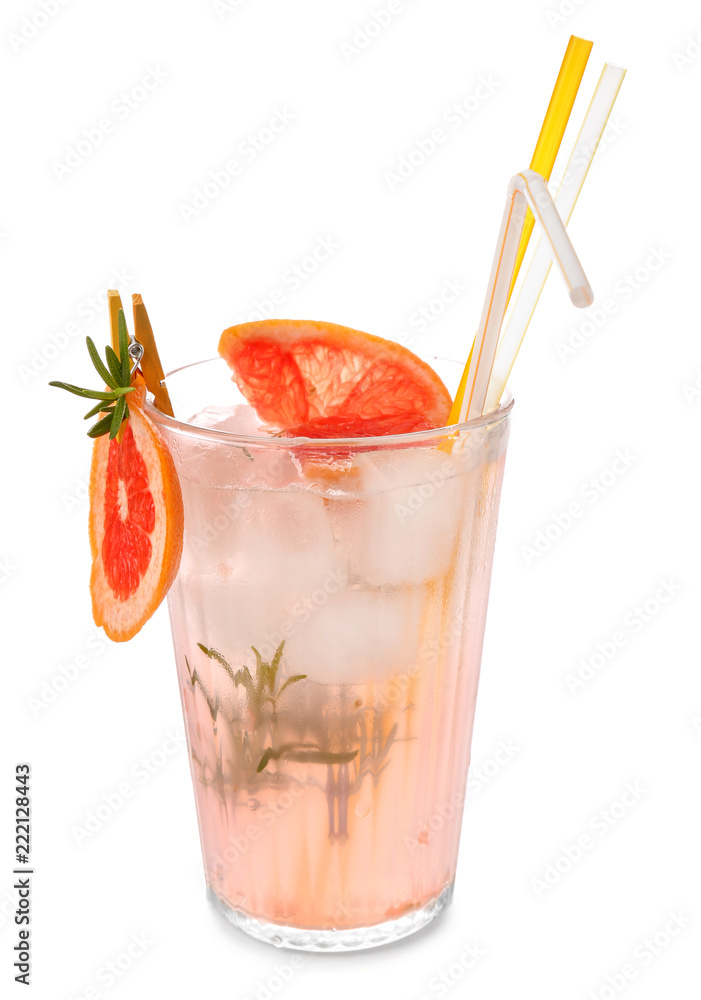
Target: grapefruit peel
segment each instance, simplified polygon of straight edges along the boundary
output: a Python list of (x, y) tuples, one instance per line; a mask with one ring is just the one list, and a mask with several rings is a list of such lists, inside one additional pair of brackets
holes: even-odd
[(283, 436), (338, 437), (383, 435), (446, 426), (452, 402), (449, 392), (433, 369), (401, 344), (329, 322), (273, 319), (241, 324), (224, 330), (219, 341), (219, 352), (233, 371), (232, 379), (261, 418), (280, 428)]
[(80, 396), (98, 401), (84, 418), (105, 414), (87, 432), (94, 441), (90, 475), (89, 537), (92, 560), (90, 587), (94, 622), (114, 641), (125, 641), (137, 634), (164, 599), (177, 574), (182, 553), (184, 517), (182, 497), (177, 471), (164, 438), (143, 411), (147, 386), (140, 371), (130, 372), (129, 339), (123, 312), (119, 311), (119, 355), (108, 345), (104, 364), (90, 338), (86, 338), (92, 362), (108, 388), (97, 392), (62, 382), (49, 383)]

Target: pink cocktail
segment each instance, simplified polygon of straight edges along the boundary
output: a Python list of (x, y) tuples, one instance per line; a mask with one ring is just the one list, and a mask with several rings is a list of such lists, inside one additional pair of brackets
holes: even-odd
[[(251, 407), (209, 408), (186, 425), (150, 409), (173, 453), (183, 492), (186, 528), (182, 561), (169, 603), (208, 890), (211, 900), (233, 923), (259, 938), (292, 947), (329, 950), (366, 947), (394, 940), (422, 927), (450, 901), (454, 884), (510, 408), (510, 403), (449, 433), (445, 429), (339, 442), (280, 439), (260, 433)], [(203, 372), (187, 369), (168, 381), (175, 390)], [(202, 365), (213, 385), (222, 377), (223, 361)]]

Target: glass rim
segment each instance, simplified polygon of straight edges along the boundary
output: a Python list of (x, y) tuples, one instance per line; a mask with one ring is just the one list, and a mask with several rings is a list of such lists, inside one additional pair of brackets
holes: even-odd
[[(152, 392), (148, 391), (144, 406), (150, 417), (173, 432), (193, 437), (207, 439), (215, 443), (248, 446), (259, 446), (308, 449), (351, 448), (355, 450), (367, 450), (413, 442), (429, 441), (437, 437), (446, 437), (473, 430), (485, 425), (500, 422), (510, 414), (514, 404), (514, 398), (507, 386), (504, 391), (502, 400), (497, 407), (481, 415), (456, 424), (401, 433), (369, 436), (332, 438), (282, 437), (267, 435), (246, 435), (231, 431), (199, 426), (170, 416), (157, 408)], [(220, 355), (189, 363), (165, 373), (163, 381), (180, 372), (214, 361), (223, 361)]]

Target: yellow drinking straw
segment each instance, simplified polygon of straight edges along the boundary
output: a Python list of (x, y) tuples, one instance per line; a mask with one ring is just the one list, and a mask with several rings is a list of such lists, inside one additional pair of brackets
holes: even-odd
[[(548, 181), (550, 177), (584, 72), (594, 42), (571, 35), (529, 167)], [(526, 215), (507, 298), (507, 305), (521, 266), (535, 221), (530, 208)], [(471, 348), (448, 420), (449, 426), (459, 421), (472, 353)]]
[[(587, 63), (593, 44), (593, 42), (571, 35), (529, 167), (542, 176), (545, 180), (549, 180)], [(533, 213), (528, 209), (517, 255), (509, 292), (510, 297), (521, 266), (535, 222)]]

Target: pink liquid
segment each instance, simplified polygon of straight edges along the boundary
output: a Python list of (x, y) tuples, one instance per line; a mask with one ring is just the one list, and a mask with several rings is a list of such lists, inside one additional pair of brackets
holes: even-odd
[[(248, 665), (253, 689), (259, 676), (250, 644), (236, 645), (238, 613), (243, 631), (248, 621), (232, 602), (231, 619), (218, 633), (213, 625), (215, 600), (222, 602), (217, 587), (205, 585), (200, 554), (188, 557), (187, 548), (197, 515), (195, 499), (185, 484), (186, 555), (169, 600), (207, 883), (223, 904), (250, 917), (293, 927), (320, 929), (365, 927), (395, 919), (432, 901), (454, 882), (470, 749), (505, 446), (496, 459), (465, 476), (464, 505), (444, 569), (419, 583), (376, 588), (377, 601), (412, 595), (406, 630), (412, 645), (401, 649), (402, 664), (394, 663), (384, 648), (374, 676), (366, 670), (361, 682), (323, 683), (324, 664), (344, 649), (326, 644), (307, 677), (280, 688), (300, 667), (287, 665), (285, 649), (273, 685), (253, 695), (240, 677), (237, 685), (224, 665), (198, 648), (197, 642), (210, 643), (227, 661), (233, 673)], [(347, 591), (365, 587), (350, 573), (346, 582)], [(263, 762), (269, 747), (280, 755)], [(333, 522), (333, 499), (324, 500)], [(292, 657), (297, 635), (286, 643)], [(335, 543), (345, 544), (342, 532)]]

